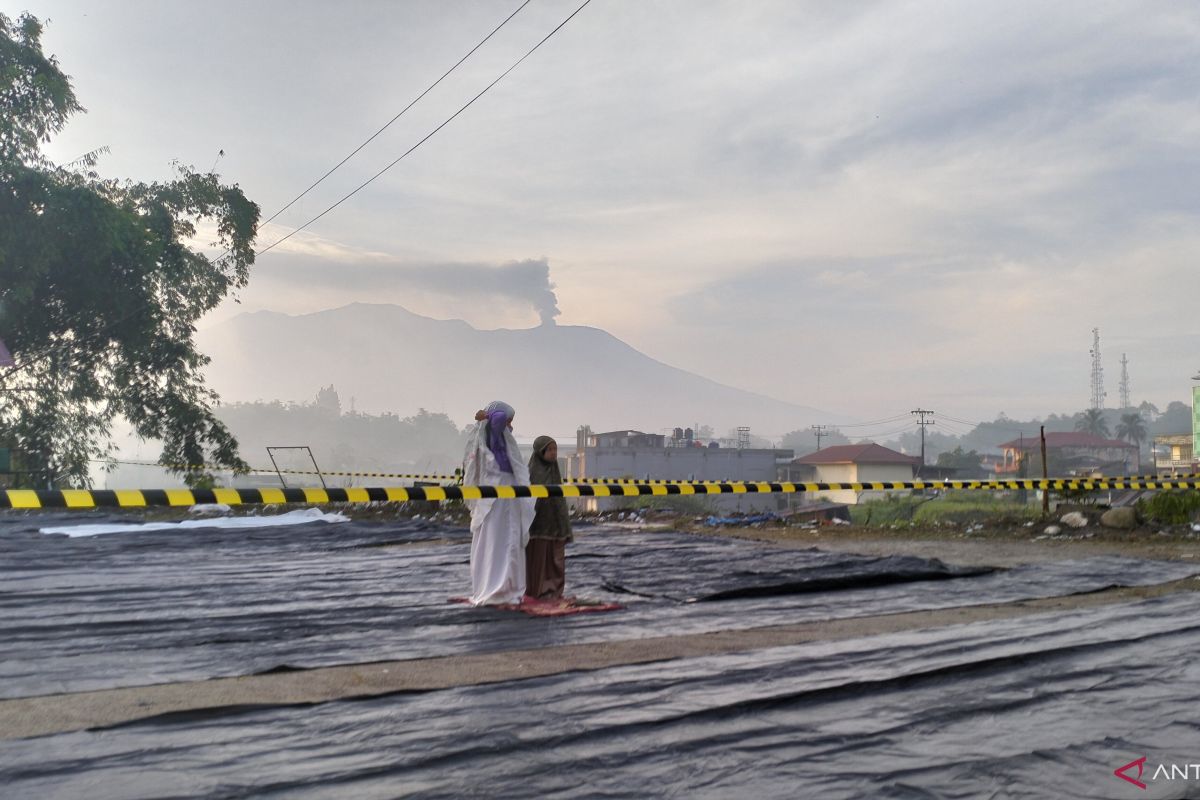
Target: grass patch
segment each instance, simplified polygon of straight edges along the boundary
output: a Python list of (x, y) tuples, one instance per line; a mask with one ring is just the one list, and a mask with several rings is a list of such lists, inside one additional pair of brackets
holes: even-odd
[(1163, 524), (1182, 524), (1191, 521), (1200, 511), (1200, 491), (1191, 490), (1187, 491), (1174, 490), (1157, 492), (1148, 499), (1139, 500), (1137, 504), (1138, 514), (1144, 519), (1150, 519)]
[(1040, 518), (1040, 508), (1022, 503), (1008, 496), (961, 491), (947, 491), (935, 496), (907, 495), (891, 495), (884, 499), (870, 501), (851, 507), (851, 519), (856, 525), (887, 526), (899, 523), (928, 524), (951, 524), (984, 523), (1007, 524)]

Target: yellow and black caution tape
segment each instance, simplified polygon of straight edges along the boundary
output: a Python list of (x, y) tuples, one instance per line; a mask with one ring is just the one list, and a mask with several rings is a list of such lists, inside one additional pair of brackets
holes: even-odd
[[(256, 467), (248, 470), (247, 474), (267, 474), (314, 475), (344, 477), (366, 477), (433, 480), (456, 480), (461, 476), (454, 474), (401, 473), (375, 472), (302, 470), (278, 469), (271, 467)], [(124, 460), (96, 459), (97, 463), (113, 463), (125, 465), (156, 467), (181, 472), (228, 472), (232, 469), (226, 466), (208, 465), (164, 464), (157, 462)]]
[[(402, 473), (347, 471), (328, 471), (277, 469), (266, 467), (264, 468), (251, 468), (247, 474), (267, 474), (312, 475), (343, 477), (365, 477), (428, 480), (456, 480), (462, 477), (458, 474)], [(709, 481), (694, 479), (648, 479), (599, 477), (595, 478), (566, 478), (563, 483), (574, 484), (692, 484), (720, 482), (726, 481)], [(227, 472), (230, 468), (211, 465), (162, 464), (157, 462), (121, 460), (97, 460), (98, 462), (140, 466), (151, 466), (183, 472), (193, 472), (210, 471)]]
[(721, 483), (747, 483), (743, 481), (712, 480), (690, 479), (652, 479), (599, 477), (595, 478), (582, 478), (564, 478), (564, 484), (595, 484), (618, 485), (628, 484), (637, 485), (671, 485)]
[(232, 505), (354, 503), (561, 497), (610, 497), (792, 493), (850, 490), (855, 492), (945, 489), (988, 490), (1030, 490), (1183, 489), (1200, 487), (1199, 479), (1163, 480), (1085, 479), (1025, 479), (1017, 480), (820, 483), (745, 483), (617, 484), (501, 486), (445, 486), (354, 488), (315, 488), (96, 490), (0, 490), (0, 508), (22, 509), (172, 506), (177, 507), (218, 503)]
[[(328, 471), (277, 469), (269, 467), (249, 469), (248, 474), (316, 475), (342, 477), (364, 477), (427, 480), (459, 480), (462, 474), (369, 472), (361, 471)], [(723, 483), (746, 483), (745, 481), (688, 479), (653, 479), (598, 477), (593, 478), (581, 477), (564, 479), (564, 484), (647, 485), (671, 485)], [(158, 467), (183, 472), (193, 472), (208, 471), (227, 472), (230, 468), (213, 465), (198, 465), (164, 464), (146, 461), (114, 460), (96, 460), (103, 463)], [(1150, 474), (1109, 477), (1105, 480), (1141, 481), (1187, 480), (1200, 478), (1200, 473), (1187, 473), (1168, 476)]]
[(1153, 474), (1126, 476), (1118, 476), (1122, 479), (1127, 480), (1184, 480), (1200, 478), (1200, 473), (1180, 473), (1171, 475)]

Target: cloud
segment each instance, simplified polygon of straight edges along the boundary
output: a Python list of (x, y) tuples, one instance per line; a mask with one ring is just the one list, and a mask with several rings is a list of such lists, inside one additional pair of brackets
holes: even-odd
[[(1107, 352), (1128, 346), (1135, 388), (1160, 404), (1177, 396), (1174, 362), (1191, 360), (1190, 319), (1198, 288), (1200, 136), (1200, 12), (1194, 4), (889, 0), (885, 3), (664, 0), (648, 4), (594, 4), (477, 103), (388, 174), (255, 264), (244, 305), (297, 313), (360, 300), (396, 303), (428, 315), (462, 318), (483, 327), (558, 322), (601, 326), (657, 358), (732, 384), (812, 405), (884, 416), (897, 404), (959, 403), (959, 416), (1043, 411), (1086, 401), (1090, 328), (1100, 325)], [(227, 151), (220, 168), (268, 211), (281, 205), (402, 106), (498, 20), (490, 4), (452, 4), (437, 12), (398, 3), (375, 15), (322, 16), (318, 3), (302, 0), (285, 48), (250, 47), (289, 5), (153, 4), (100, 17), (62, 14), (47, 34), (91, 110), (62, 135), (60, 161), (109, 143), (112, 174), (146, 177), (175, 157), (207, 165), (219, 145)], [(279, 221), (303, 221), (327, 207), (449, 116), (561, 18), (554, 4), (534, 4), (402, 120)], [(159, 98), (183, 86), (191, 104), (211, 110), (203, 121), (164, 130)], [(229, 82), (248, 73), (280, 89), (231, 98)], [(347, 82), (339, 67), (367, 53), (367, 79)], [(161, 30), (211, 29), (204, 41), (162, 36)], [(244, 24), (222, 27), (214, 22), (235, 12)], [(170, 61), (172, 70), (145, 71), (137, 65)], [(204, 68), (215, 52), (224, 78)], [(113, 46), (132, 55), (114, 62)]]
[(479, 263), (422, 263), (402, 261), (380, 254), (370, 254), (362, 260), (339, 260), (338, 256), (353, 256), (353, 249), (325, 241), (315, 248), (302, 241), (302, 249), (277, 254), (273, 251), (264, 255), (252, 269), (251, 287), (258, 303), (277, 301), (288, 290), (316, 300), (315, 310), (363, 298), (363, 287), (371, 287), (370, 300), (395, 302), (417, 313), (458, 316), (474, 323), (491, 324), (520, 323), (531, 311), (542, 325), (553, 325), (560, 312), (547, 258), (515, 260), (495, 264)]

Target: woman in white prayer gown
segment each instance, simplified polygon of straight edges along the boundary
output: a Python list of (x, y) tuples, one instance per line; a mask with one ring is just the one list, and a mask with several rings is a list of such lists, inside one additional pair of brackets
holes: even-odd
[[(535, 515), (535, 498), (517, 498), (513, 499), (483, 499), (470, 501), (472, 540), (470, 558), (472, 588), (471, 605), (520, 604), (526, 590), (525, 548), (529, 537), (529, 529)], [(508, 404), (496, 401), (477, 416), (477, 424), (469, 440), (464, 460), (464, 485), (529, 485), (529, 473), (510, 428), (515, 412)]]

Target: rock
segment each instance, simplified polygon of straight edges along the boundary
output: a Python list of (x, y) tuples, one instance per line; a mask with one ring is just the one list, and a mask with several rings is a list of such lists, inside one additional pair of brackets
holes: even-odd
[(1072, 528), (1080, 528), (1085, 527), (1088, 523), (1087, 517), (1082, 513), (1076, 511), (1065, 514), (1061, 517), (1060, 522)]
[(214, 503), (212, 504), (197, 504), (189, 508), (189, 513), (196, 515), (204, 515), (225, 514), (231, 512), (231, 506), (221, 503)]
[(1136, 527), (1137, 521), (1135, 509), (1131, 507), (1120, 507), (1110, 509), (1104, 512), (1100, 519), (1100, 524), (1105, 527), (1120, 529), (1132, 529)]
[(1062, 530), (1060, 526), (1056, 525), (1049, 525), (1044, 529), (1044, 533), (1048, 535), (1055, 535), (1059, 534)]

